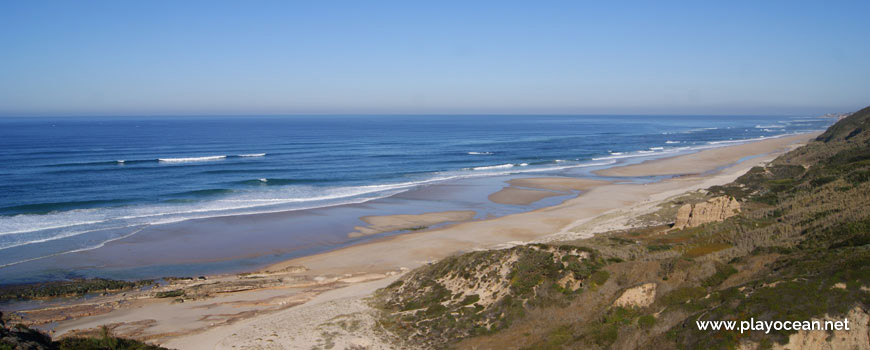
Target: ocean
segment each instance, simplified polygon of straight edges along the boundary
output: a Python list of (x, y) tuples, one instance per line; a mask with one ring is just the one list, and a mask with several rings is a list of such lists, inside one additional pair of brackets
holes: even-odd
[(55, 256), (97, 249), (110, 242), (127, 239), (147, 228), (196, 219), (236, 215), (306, 210), (369, 202), (426, 186), (464, 179), (493, 177), (519, 173), (559, 175), (564, 170), (613, 165), (754, 140), (825, 129), (836, 120), (806, 116), (556, 116), (514, 115), (434, 116), (364, 115), (352, 116), (123, 117), (0, 118), (0, 281), (9, 268)]

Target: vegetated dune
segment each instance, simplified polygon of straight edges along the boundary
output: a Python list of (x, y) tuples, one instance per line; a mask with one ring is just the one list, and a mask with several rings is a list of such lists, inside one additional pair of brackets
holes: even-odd
[[(657, 217), (678, 221), (675, 209), (688, 205), (688, 214), (705, 203), (717, 203), (730, 211), (704, 215), (704, 221), (690, 224), (685, 216), (677, 227), (656, 223), (646, 227), (610, 232), (588, 239), (549, 245), (533, 245), (457, 255), (413, 271), (377, 293), (375, 304), (382, 309), (382, 325), (407, 340), (407, 347), (477, 349), (632, 349), (641, 348), (670, 349), (699, 348), (783, 349), (869, 348), (868, 327), (870, 300), (870, 190), (870, 107), (844, 118), (812, 142), (783, 155), (763, 167), (755, 167), (732, 183), (707, 189), (703, 198), (688, 197), (691, 204), (679, 198), (663, 203)], [(772, 321), (851, 320), (851, 331), (765, 331), (698, 330), (696, 320), (747, 320)]]

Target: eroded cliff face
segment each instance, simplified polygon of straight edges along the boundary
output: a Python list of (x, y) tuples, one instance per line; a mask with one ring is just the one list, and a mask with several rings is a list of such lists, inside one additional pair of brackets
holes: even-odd
[(576, 296), (605, 282), (609, 275), (599, 269), (607, 263), (592, 249), (570, 246), (524, 245), (502, 250), (480, 251), (449, 257), (439, 262), (416, 269), (377, 293), (373, 303), (383, 311), (382, 322), (386, 327), (407, 341), (404, 347), (440, 348), (459, 339), (491, 333), (505, 328), (531, 308), (566, 304)]
[(649, 307), (655, 300), (657, 283), (646, 283), (644, 284), (630, 288), (624, 291), (618, 299), (614, 301), (613, 306), (628, 308), (633, 307), (640, 308)]
[(721, 196), (710, 199), (705, 202), (694, 204), (686, 204), (679, 208), (673, 228), (676, 229), (699, 226), (706, 223), (721, 221), (736, 215), (740, 212), (740, 205), (738, 201), (732, 197), (726, 196)]

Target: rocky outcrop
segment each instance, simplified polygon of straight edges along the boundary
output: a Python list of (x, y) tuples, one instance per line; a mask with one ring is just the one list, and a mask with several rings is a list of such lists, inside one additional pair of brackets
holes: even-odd
[(102, 328), (103, 332), (96, 337), (67, 336), (59, 340), (55, 341), (48, 335), (38, 330), (32, 329), (20, 324), (8, 327), (3, 320), (3, 315), (0, 311), (0, 349), (7, 350), (63, 350), (96, 349), (111, 349), (164, 350), (168, 349), (134, 340), (114, 337), (107, 328)]
[(721, 196), (710, 199), (705, 202), (694, 204), (686, 204), (679, 208), (677, 214), (675, 223), (673, 229), (679, 229), (698, 226), (707, 223), (721, 221), (738, 214), (740, 211), (740, 205), (738, 201), (732, 197), (728, 196)]
[[(54, 349), (51, 338), (43, 333), (24, 327), (7, 327), (0, 322), (0, 349), (46, 350)], [(0, 313), (1, 318), (3, 313)]]

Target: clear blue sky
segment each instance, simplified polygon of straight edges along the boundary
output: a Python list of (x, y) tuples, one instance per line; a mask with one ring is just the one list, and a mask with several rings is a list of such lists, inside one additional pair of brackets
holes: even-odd
[(563, 1), (425, 1), (59, 1), (0, 0), (0, 115), (148, 115), (342, 113), (617, 113), (801, 114), (852, 110), (870, 104), (870, 1), (689, 1), (679, 2)]

